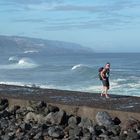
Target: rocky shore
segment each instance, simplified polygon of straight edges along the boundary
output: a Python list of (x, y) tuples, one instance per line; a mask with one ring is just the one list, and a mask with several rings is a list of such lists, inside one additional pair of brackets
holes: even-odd
[(0, 139), (3, 140), (59, 140), (140, 140), (140, 121), (136, 118), (130, 117), (122, 124), (121, 120), (117, 117), (112, 117), (109, 113), (105, 111), (99, 112), (95, 115), (96, 120), (91, 120), (82, 116), (73, 115), (68, 113), (56, 106), (51, 105), (44, 101), (30, 101), (29, 105), (25, 107), (19, 105), (9, 106), (9, 100), (5, 98), (1, 98), (0, 101)]
[(68, 91), (64, 90), (48, 89), (44, 89), (36, 87), (19, 86), (7, 85), (0, 85), (0, 140), (139, 140), (140, 138), (140, 99), (139, 97), (121, 96), (114, 95), (110, 95), (111, 99), (107, 99), (100, 97), (100, 95), (95, 93), (93, 94), (84, 92)]

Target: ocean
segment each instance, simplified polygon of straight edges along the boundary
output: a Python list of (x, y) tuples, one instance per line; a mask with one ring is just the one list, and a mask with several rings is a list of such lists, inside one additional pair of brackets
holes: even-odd
[(96, 93), (100, 93), (102, 86), (101, 82), (98, 77), (98, 68), (104, 66), (106, 62), (111, 62), (110, 84), (111, 86), (109, 92), (110, 94), (123, 95), (140, 96), (140, 53), (105, 53), (75, 54), (63, 55), (57, 54), (53, 55), (41, 54), (41, 55), (34, 51), (27, 51), (21, 54), (16, 54), (13, 56), (2, 54), (0, 56), (0, 83), (3, 84), (24, 85), (29, 86), (37, 86), (45, 88), (57, 89), (68, 90), (81, 91), (90, 92), (91, 94)]

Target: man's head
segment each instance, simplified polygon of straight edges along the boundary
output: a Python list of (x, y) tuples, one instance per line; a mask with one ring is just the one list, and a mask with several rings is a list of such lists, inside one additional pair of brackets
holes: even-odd
[(110, 69), (110, 63), (108, 61), (105, 66), (106, 69)]

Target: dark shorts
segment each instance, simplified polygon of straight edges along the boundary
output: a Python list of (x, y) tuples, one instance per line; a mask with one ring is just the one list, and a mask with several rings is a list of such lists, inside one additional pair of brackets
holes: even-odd
[(109, 81), (109, 79), (107, 77), (106, 80), (102, 80), (102, 82), (103, 86), (108, 87), (110, 86)]

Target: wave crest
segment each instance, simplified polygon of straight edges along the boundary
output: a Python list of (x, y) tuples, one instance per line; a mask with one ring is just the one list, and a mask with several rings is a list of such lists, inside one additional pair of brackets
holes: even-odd
[(38, 53), (38, 51), (36, 50), (27, 50), (23, 52), (26, 54), (31, 53)]
[(17, 62), (12, 64), (6, 65), (2, 65), (1, 64), (0, 69), (27, 69), (34, 68), (38, 66), (34, 61), (29, 58), (23, 58), (19, 60), (17, 60)]
[(18, 61), (18, 57), (16, 56), (11, 56), (11, 58), (10, 56), (8, 60), (11, 61)]
[(79, 65), (75, 65), (70, 69), (75, 70), (79, 68), (84, 67), (84, 65), (82, 64), (77, 64)]

